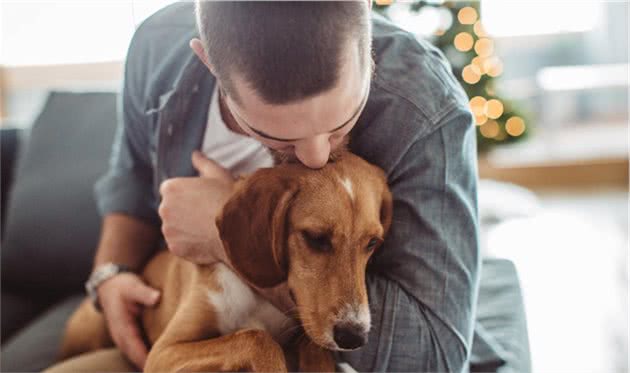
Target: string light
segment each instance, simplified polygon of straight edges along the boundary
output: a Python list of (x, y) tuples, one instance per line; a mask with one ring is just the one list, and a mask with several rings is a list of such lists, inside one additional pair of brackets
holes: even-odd
[(484, 114), (484, 109), (487, 101), (484, 97), (480, 96), (475, 96), (469, 101), (471, 110), (475, 116), (479, 116)]
[(481, 76), (478, 72), (476, 72), (472, 65), (468, 65), (463, 68), (462, 73), (462, 77), (465, 82), (472, 85), (476, 83), (480, 80)]
[(487, 71), (485, 67), (485, 59), (482, 57), (476, 56), (478, 57), (474, 57), (471, 62), (471, 65), (476, 67), (481, 75), (485, 74)]
[(480, 127), (480, 131), (482, 135), (483, 136), (487, 138), (493, 138), (497, 136), (499, 134), (500, 130), (499, 126), (497, 122), (493, 120), (489, 120), (491, 121), (488, 121)]
[(514, 116), (507, 120), (505, 127), (508, 134), (513, 137), (517, 137), (523, 134), (525, 130), (525, 122), (520, 117)]
[(499, 126), (499, 130), (498, 134), (494, 137), (495, 140), (500, 141), (504, 141), (507, 136), (507, 135)]
[[(490, 145), (521, 136), (526, 130), (525, 121), (512, 113), (510, 108), (504, 105), (496, 91), (493, 78), (499, 77), (504, 71), (504, 62), (495, 53), (495, 44), (480, 17), (479, 11), (475, 5), (462, 7), (454, 1), (434, 0), (427, 2), (421, 1), (420, 9), (425, 5), (438, 5), (439, 17), (435, 17), (438, 21), (430, 31), (436, 38), (440, 47), (451, 63), (455, 70), (461, 69), (461, 80), (469, 86), (464, 86), (468, 94), (477, 95), (470, 99), (469, 104), (476, 126), (479, 126), (479, 135), (486, 139), (483, 143)], [(382, 6), (392, 5), (396, 0), (374, 0), (375, 4)], [(455, 17), (459, 24), (455, 23)], [(446, 40), (450, 37), (450, 43)]]
[(469, 65), (474, 73), (480, 76), (484, 74), (482, 73), (481, 69), (478, 66), (471, 63), (470, 65)]
[(491, 65), (487, 70), (487, 74), (492, 77), (497, 77), (502, 74), (503, 70), (503, 64), (501, 60), (497, 57), (493, 57), (493, 61)]
[(465, 52), (469, 50), (473, 47), (474, 41), (473, 36), (470, 34), (466, 32), (460, 32), (455, 36), (454, 41), (454, 47), (460, 51)]
[(488, 119), (486, 115), (482, 114), (480, 115), (476, 115), (475, 118), (475, 122), (477, 126), (482, 126)]
[(504, 108), (503, 104), (499, 100), (495, 99), (491, 99), (486, 103), (484, 112), (488, 117), (492, 119), (496, 119), (498, 118), (503, 114)]
[(461, 9), (460, 9), (458, 13), (458, 19), (461, 24), (468, 25), (474, 24), (478, 17), (477, 12), (474, 8), (470, 7), (465, 7)]
[(496, 65), (501, 63), (500, 59), (496, 56), (489, 56), (491, 57), (484, 58), (482, 63), (483, 63), (485, 72), (486, 71), (488, 71), (495, 67)]
[(473, 30), (474, 32), (479, 38), (488, 36), (480, 20), (474, 23)]
[(491, 56), (494, 50), (494, 44), (492, 40), (488, 38), (482, 38), (476, 41), (474, 48), (476, 53), (481, 57), (486, 57)]

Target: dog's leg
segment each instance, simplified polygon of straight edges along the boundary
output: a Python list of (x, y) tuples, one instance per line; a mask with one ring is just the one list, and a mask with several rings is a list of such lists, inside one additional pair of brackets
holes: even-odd
[(287, 372), (286, 362), (282, 348), (273, 339), (269, 333), (261, 330), (247, 329), (225, 336), (194, 342), (182, 342), (169, 345), (156, 344), (149, 354), (144, 372), (185, 371), (197, 372), (208, 371), (232, 372), (237, 371), (268, 372)]
[(81, 304), (68, 320), (66, 326), (58, 358), (59, 361), (75, 356), (82, 353), (113, 346), (113, 342), (108, 331), (105, 319), (102, 314), (98, 313), (90, 301), (86, 299)]
[(191, 291), (179, 305), (175, 313), (163, 332), (150, 350), (145, 367), (145, 371), (150, 372), (199, 371), (237, 371), (241, 370), (260, 371), (287, 371), (284, 354), (280, 345), (265, 331), (252, 329), (242, 330), (232, 334), (221, 336), (217, 327), (218, 323), (215, 312), (208, 300), (206, 290), (202, 287), (197, 287)]
[(334, 372), (336, 368), (335, 362), (331, 351), (323, 348), (313, 342), (307, 337), (299, 339), (298, 352), (298, 370), (301, 372)]

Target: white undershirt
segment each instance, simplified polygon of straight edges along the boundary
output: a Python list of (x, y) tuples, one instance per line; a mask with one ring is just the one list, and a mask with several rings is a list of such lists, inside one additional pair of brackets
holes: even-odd
[(230, 171), (234, 177), (250, 173), (261, 167), (269, 167), (273, 166), (273, 159), (267, 148), (252, 138), (238, 134), (228, 129), (220, 114), (218, 89), (215, 87), (210, 103), (207, 126), (205, 132), (202, 147), (202, 152), (209, 158), (217, 162), (222, 166)]

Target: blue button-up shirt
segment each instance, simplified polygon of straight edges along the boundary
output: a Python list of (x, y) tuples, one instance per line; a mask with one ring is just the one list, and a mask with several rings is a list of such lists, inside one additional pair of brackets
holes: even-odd
[[(373, 45), (376, 68), (367, 104), (351, 134), (350, 150), (384, 170), (394, 198), (393, 224), (381, 251), (368, 271), (367, 284), (373, 323), (368, 344), (357, 351), (340, 353), (339, 358), (361, 371), (466, 371), (471, 348), (480, 265), (476, 190), (477, 182), (475, 129), (466, 96), (441, 52), (425, 41), (419, 40), (379, 16), (373, 15)], [(135, 33), (126, 58), (119, 127), (112, 154), (110, 171), (97, 183), (96, 194), (101, 213), (123, 212), (159, 226), (159, 184), (167, 178), (196, 175), (190, 159), (192, 151), (201, 147), (210, 99), (215, 83), (214, 78), (188, 47), (189, 40), (197, 35), (192, 3), (185, 2), (171, 5), (145, 21)]]

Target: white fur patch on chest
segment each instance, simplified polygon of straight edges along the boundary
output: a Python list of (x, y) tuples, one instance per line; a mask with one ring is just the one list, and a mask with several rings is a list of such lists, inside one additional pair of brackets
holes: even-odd
[(268, 331), (279, 343), (284, 343), (291, 335), (288, 329), (294, 329), (298, 321), (288, 317), (270, 303), (257, 294), (224, 264), (217, 264), (215, 275), (218, 283), (221, 287), (221, 291), (208, 290), (208, 299), (216, 311), (217, 315), (218, 328), (222, 335), (230, 334), (243, 329), (256, 329)]

